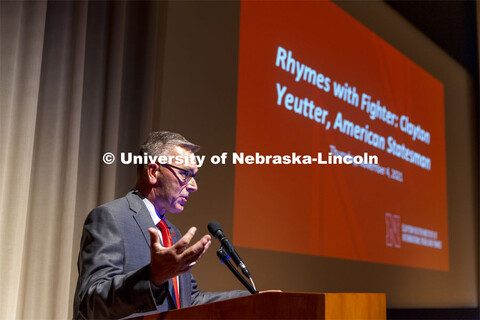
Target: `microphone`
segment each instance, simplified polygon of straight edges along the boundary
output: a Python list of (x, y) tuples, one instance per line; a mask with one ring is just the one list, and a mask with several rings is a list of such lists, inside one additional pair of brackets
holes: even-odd
[(211, 221), (208, 225), (208, 229), (211, 234), (220, 241), (221, 244), (232, 258), (237, 266), (241, 269), (243, 274), (248, 278), (251, 279), (251, 276), (246, 266), (240, 257), (235, 250), (233, 246), (229, 240), (225, 236), (221, 227), (219, 223), (215, 221)]

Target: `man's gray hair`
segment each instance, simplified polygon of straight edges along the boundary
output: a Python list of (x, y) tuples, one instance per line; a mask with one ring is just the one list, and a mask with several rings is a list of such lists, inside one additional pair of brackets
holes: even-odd
[[(200, 149), (200, 146), (192, 143), (180, 134), (178, 133), (166, 131), (159, 131), (150, 133), (143, 145), (140, 148), (139, 155), (143, 155), (145, 154), (153, 156), (168, 156), (171, 151), (173, 147), (178, 146), (189, 150), (194, 153)], [(137, 169), (137, 173), (140, 174), (146, 166), (146, 164), (142, 165), (139, 165)]]

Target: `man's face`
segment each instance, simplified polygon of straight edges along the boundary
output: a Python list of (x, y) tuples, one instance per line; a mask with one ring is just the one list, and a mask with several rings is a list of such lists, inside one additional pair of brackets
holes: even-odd
[[(191, 192), (197, 191), (197, 185), (194, 178), (190, 179), (187, 184), (184, 181), (186, 170), (192, 174), (196, 174), (198, 170), (196, 162), (187, 161), (189, 162), (178, 164), (174, 162), (167, 162), (175, 167), (167, 165), (158, 165), (157, 178), (157, 182), (154, 188), (155, 196), (154, 204), (157, 210), (160, 214), (164, 214), (165, 212), (176, 213), (183, 211), (183, 209)], [(190, 160), (193, 154), (191, 151), (175, 145), (168, 154), (170, 156), (179, 156), (184, 160), (186, 156)], [(177, 169), (179, 168), (184, 170)]]

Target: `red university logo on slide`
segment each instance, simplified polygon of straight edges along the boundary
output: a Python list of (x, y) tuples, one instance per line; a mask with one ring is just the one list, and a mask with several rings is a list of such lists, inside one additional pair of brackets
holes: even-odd
[(401, 225), (400, 216), (398, 215), (393, 215), (390, 213), (386, 213), (385, 215), (386, 237), (386, 246), (391, 247), (400, 248), (401, 246)]

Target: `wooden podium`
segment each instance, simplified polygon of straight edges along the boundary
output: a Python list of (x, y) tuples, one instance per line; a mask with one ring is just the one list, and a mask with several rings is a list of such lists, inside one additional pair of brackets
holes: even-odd
[(158, 319), (386, 319), (386, 296), (382, 293), (304, 293), (282, 292), (269, 292), (253, 295), (170, 311), (145, 316), (137, 319), (151, 320)]

